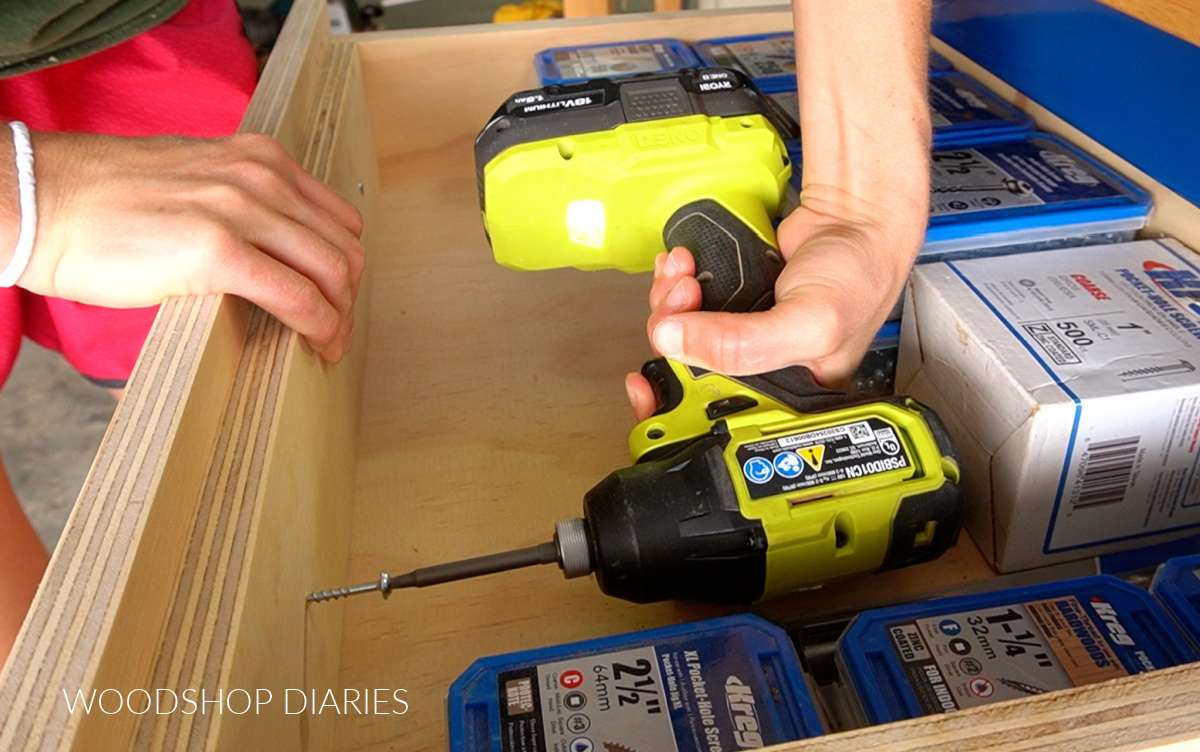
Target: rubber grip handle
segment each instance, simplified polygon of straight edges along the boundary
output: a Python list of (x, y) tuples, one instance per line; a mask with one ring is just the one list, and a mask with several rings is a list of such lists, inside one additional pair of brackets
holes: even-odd
[(663, 238), (667, 250), (683, 245), (695, 258), (696, 276), (702, 291), (702, 311), (747, 312), (769, 309), (774, 303), (774, 284), (783, 268), (784, 262), (778, 250), (723, 205), (712, 199), (702, 199), (683, 206), (673, 214), (664, 227)]
[[(779, 251), (723, 205), (712, 199), (702, 199), (683, 206), (673, 214), (664, 229), (664, 243), (668, 249), (682, 245), (692, 253), (702, 293), (701, 311), (745, 312), (765, 310), (774, 305), (774, 285), (785, 264)], [(808, 367), (792, 366), (744, 379), (754, 387), (804, 412), (833, 408), (852, 399), (845, 393), (820, 387)], [(660, 385), (652, 380), (659, 408), (655, 415), (670, 411), (659, 392)]]

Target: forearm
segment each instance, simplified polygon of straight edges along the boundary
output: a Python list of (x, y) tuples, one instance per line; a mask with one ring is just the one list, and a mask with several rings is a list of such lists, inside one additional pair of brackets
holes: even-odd
[(36, 593), (49, 559), (49, 555), (17, 500), (3, 466), (0, 461), (0, 668), (1, 670), (23, 623), (25, 615)]
[(814, 212), (835, 214), (834, 221), (885, 221), (911, 245), (913, 236), (922, 232), (928, 211), (928, 157), (931, 132), (927, 89), (930, 0), (793, 0), (803, 157), (802, 201)]

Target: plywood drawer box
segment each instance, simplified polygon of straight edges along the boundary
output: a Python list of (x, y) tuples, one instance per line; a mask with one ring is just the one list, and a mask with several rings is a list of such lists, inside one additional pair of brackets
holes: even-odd
[[(644, 334), (646, 279), (605, 272), (516, 273), (493, 264), (479, 219), (471, 145), (477, 131), (507, 94), (533, 84), (530, 57), (547, 46), (662, 36), (688, 39), (789, 29), (787, 12), (621, 16), (592, 21), (329, 37), (322, 1), (297, 2), (243, 127), (275, 134), (304, 164), (364, 209), (369, 261), (352, 356), (338, 367), (325, 366), (274, 320), (234, 297), (175, 300), (165, 306), (64, 535), (0, 688), (0, 749), (432, 750), (445, 747), (444, 694), (450, 682), (478, 656), (716, 615), (717, 608), (683, 604), (636, 606), (606, 598), (588, 581), (564, 581), (552, 567), (519, 571), (449, 586), (305, 607), (306, 593), (421, 565), (543, 541), (557, 519), (578, 514), (583, 491), (627, 460), (624, 440), (631, 423), (621, 378), (649, 355)], [(1200, 667), (1186, 667), (1019, 702), (784, 745), (780, 749), (1130, 748), (1200, 736)], [(992, 576), (966, 536), (939, 562), (794, 596), (770, 608), (844, 609)], [(1061, 131), (1141, 181), (1159, 200), (1153, 231), (1169, 232), (1200, 248), (1200, 212), (1030, 102), (1023, 102), (1047, 129)], [(67, 701), (108, 688), (142, 705), (138, 688), (210, 700), (203, 712), (85, 712)], [(349, 708), (345, 690), (389, 689), (383, 706)], [(328, 689), (338, 697), (339, 710), (296, 712), (301, 692), (323, 703)]]

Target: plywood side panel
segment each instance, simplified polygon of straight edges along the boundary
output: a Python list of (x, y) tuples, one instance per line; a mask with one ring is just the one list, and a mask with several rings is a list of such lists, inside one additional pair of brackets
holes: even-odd
[(538, 86), (532, 60), (538, 51), (551, 47), (666, 36), (689, 40), (791, 29), (791, 11), (772, 9), (756, 12), (686, 11), (662, 14), (622, 14), (585, 21), (560, 20), (489, 26), (472, 26), (428, 31), (370, 33), (359, 36), (377, 157), (382, 161), (399, 154), (433, 148), (464, 137), (473, 138), (510, 93)]
[(307, 137), (305, 126), (311, 120), (315, 101), (320, 94), (320, 86), (327, 45), (332, 42), (325, 5), (317, 0), (300, 0), (293, 5), (263, 73), (243, 120), (242, 130), (256, 131), (270, 134), (299, 159)]
[(768, 748), (777, 752), (944, 752), (1094, 752), (1102, 750), (1142, 750), (1180, 743), (1184, 749), (1195, 749), (1195, 740), (1200, 738), (1200, 714), (1195, 711), (1200, 698), (1200, 666), (1194, 664), (1103, 683), (914, 720), (872, 727)]
[(1099, 0), (1104, 4), (1141, 20), (1195, 45), (1200, 45), (1200, 5), (1191, 0)]
[[(328, 610), (319, 622), (305, 623), (305, 594), (344, 575), (357, 433), (359, 386), (365, 349), (363, 342), (337, 367), (326, 365), (271, 316), (255, 309), (203, 492), (200, 513), (151, 685), (186, 697), (224, 700), (198, 713), (177, 712), (140, 718), (135, 748), (241, 749), (304, 748), (313, 740), (319, 749), (332, 739), (332, 718), (287, 712), (288, 689), (302, 694), (310, 682), (328, 687), (336, 678), (341, 609)], [(297, 158), (316, 176), (367, 207), (367, 186), (376, 184), (373, 162), (360, 153), (370, 139), (364, 129), (361, 81), (354, 46), (329, 44), (312, 70), (320, 74)], [(365, 318), (365, 295), (357, 313)]]
[[(245, 363), (247, 333), (255, 331), (255, 320), (269, 318), (238, 298), (170, 299), (163, 307), (108, 432), (0, 684), (0, 747), (7, 750), (62, 749), (129, 749), (135, 740), (137, 713), (69, 710), (66, 698), (81, 690), (87, 698), (109, 689), (127, 696), (130, 690), (151, 687), (162, 643), (170, 639), (173, 604), (194, 547), (204, 548), (206, 528), (197, 523), (205, 480), (220, 474), (212, 459), (222, 436), (230, 432), (221, 426)], [(295, 119), (311, 111), (315, 86), (296, 79), (313, 75), (306, 53), (329, 39), (323, 2), (312, 0), (296, 4), (280, 43), (296, 48), (296, 60), (270, 65), (241, 128), (275, 134), (294, 152), (303, 140)], [(295, 338), (273, 322), (277, 344), (285, 345)], [(116, 706), (116, 696), (110, 692), (106, 708)]]
[[(289, 696), (295, 710), (295, 689), (315, 691), (318, 697), (337, 686), (342, 619), (341, 604), (313, 610), (305, 605), (307, 593), (345, 581), (349, 549), (363, 370), (369, 346), (366, 322), (370, 298), (368, 267), (355, 311), (360, 333), (353, 351), (335, 368), (301, 351), (301, 345), (293, 336), (286, 360), (277, 371), (282, 376), (267, 443), (260, 444), (263, 464), (258, 477), (246, 481), (257, 486), (255, 510), (248, 536), (249, 546), (237, 588), (234, 614), (217, 686), (270, 688), (277, 699), (257, 715), (222, 716), (208, 745), (211, 750), (287, 748), (320, 750), (332, 747), (335, 716), (327, 713), (286, 714)], [(372, 226), (371, 206), (378, 188), (375, 163), (370, 155), (360, 71), (354, 45), (333, 45), (334, 74), (320, 106), (305, 161), (315, 175), (360, 204), (368, 229)], [(363, 241), (371, 247), (369, 230)]]
[[(174, 595), (168, 625), (161, 645), (150, 686), (167, 690), (182, 698), (180, 710), (161, 715), (149, 714), (139, 717), (134, 749), (182, 748), (199, 727), (200, 739), (225, 702), (225, 693), (233, 687), (219, 687), (206, 670), (215, 641), (220, 643), (215, 649), (222, 649), (227, 636), (231, 607), (226, 594), (236, 587), (238, 569), (246, 547), (249, 512), (240, 476), (250, 474), (252, 464), (262, 458), (254, 454), (253, 439), (263, 412), (272, 408), (257, 395), (273, 396), (270, 389), (259, 389), (261, 378), (271, 378), (269, 364), (278, 354), (279, 342), (265, 339), (272, 323), (262, 311), (254, 310), (244, 340), (261, 346), (242, 348), (230, 402), (221, 408), (222, 426), (207, 477), (203, 481), (200, 506), (181, 581)], [(188, 698), (198, 703), (220, 697), (221, 705), (200, 705), (200, 712), (185, 713)]]
[[(11, 750), (120, 748), (130, 733), (133, 715), (69, 712), (65, 698), (113, 687), (122, 693), (145, 684), (165, 622), (165, 613), (151, 605), (167, 601), (178, 581), (180, 558), (191, 528), (195, 497), (217, 429), (213, 415), (227, 395), (246, 323), (246, 305), (212, 297), (193, 301), (171, 300), (163, 307), (78, 500), (0, 683), (0, 705), (10, 709), (0, 721), (0, 748)], [(189, 400), (189, 394), (197, 380), (211, 387)], [(115, 696), (108, 696), (108, 708), (115, 707)]]

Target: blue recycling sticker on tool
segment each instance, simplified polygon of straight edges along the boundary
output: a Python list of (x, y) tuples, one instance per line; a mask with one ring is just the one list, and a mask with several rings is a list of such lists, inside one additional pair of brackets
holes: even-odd
[(776, 455), (773, 461), (774, 470), (783, 478), (792, 479), (799, 477), (802, 473), (804, 468), (804, 464), (799, 455), (791, 451), (785, 451)]
[(763, 484), (769, 481), (773, 476), (775, 471), (773, 462), (763, 457), (756, 456), (749, 459), (744, 463), (743, 468), (744, 473), (747, 479), (752, 482), (758, 484)]

